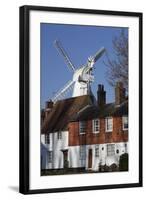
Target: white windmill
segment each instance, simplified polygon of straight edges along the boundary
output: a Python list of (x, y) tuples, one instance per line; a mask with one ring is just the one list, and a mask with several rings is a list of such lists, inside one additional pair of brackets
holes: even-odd
[(72, 97), (80, 96), (89, 94), (90, 95), (92, 94), (91, 87), (91, 82), (95, 81), (94, 80), (94, 76), (92, 74), (93, 67), (97, 60), (102, 56), (105, 51), (105, 49), (103, 46), (99, 51), (98, 50), (94, 56), (90, 56), (88, 59), (86, 64), (76, 69), (70, 59), (68, 55), (62, 46), (60, 41), (56, 40), (55, 39), (54, 44), (55, 46), (59, 52), (64, 58), (68, 66), (73, 72), (73, 77), (63, 88), (58, 91), (52, 99), (53, 102), (55, 102), (61, 99), (65, 98), (65, 97), (69, 91), (73, 90)]

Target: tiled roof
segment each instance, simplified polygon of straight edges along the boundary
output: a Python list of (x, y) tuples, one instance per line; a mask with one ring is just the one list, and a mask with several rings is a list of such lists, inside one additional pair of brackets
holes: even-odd
[(80, 110), (88, 105), (93, 105), (93, 97), (88, 95), (83, 95), (85, 96), (81, 96), (67, 99), (58, 101), (54, 104), (53, 108), (46, 118), (41, 126), (41, 133), (46, 133), (55, 132), (61, 130), (67, 130), (67, 126), (68, 122), (72, 120)]
[(117, 105), (114, 104), (116, 103), (110, 103), (105, 105), (104, 107), (100, 108), (94, 105), (87, 106), (87, 107), (81, 110), (75, 115), (74, 116), (71, 121), (87, 120), (97, 118), (99, 118), (111, 116), (119, 116), (128, 115), (128, 102), (126, 99), (126, 101), (122, 103), (123, 104), (117, 106)]
[(58, 101), (54, 104), (53, 108), (46, 118), (41, 126), (41, 133), (48, 133), (55, 132), (61, 130), (67, 130), (67, 126), (69, 122), (73, 121), (86, 120), (97, 118), (100, 118), (110, 116), (119, 116), (128, 115), (128, 100), (124, 101), (121, 105), (115, 105), (115, 103), (109, 103), (104, 106), (105, 107), (100, 108), (96, 106), (93, 102), (94, 101), (93, 97), (88, 95), (83, 95), (85, 96), (81, 96), (67, 99)]

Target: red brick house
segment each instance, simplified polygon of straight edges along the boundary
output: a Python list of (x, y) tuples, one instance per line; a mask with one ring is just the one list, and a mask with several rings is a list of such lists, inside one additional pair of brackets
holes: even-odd
[(121, 155), (128, 153), (128, 99), (125, 94), (125, 90), (123, 87), (122, 83), (117, 83), (115, 90), (115, 102), (106, 104), (106, 93), (103, 85), (98, 85), (97, 98), (97, 102), (95, 102), (95, 98), (92, 96), (86, 95), (67, 99), (59, 101), (53, 105), (52, 101), (48, 103), (46, 109), (42, 113), (42, 122), (41, 143), (42, 169), (58, 169), (66, 167), (71, 168), (83, 168), (86, 170), (99, 171), (100, 166), (111, 166), (112, 164), (119, 165), (119, 160)]

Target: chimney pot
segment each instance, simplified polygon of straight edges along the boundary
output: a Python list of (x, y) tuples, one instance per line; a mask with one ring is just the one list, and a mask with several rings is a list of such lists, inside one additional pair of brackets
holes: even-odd
[(100, 83), (98, 86), (98, 91), (101, 91), (102, 89), (102, 85)]

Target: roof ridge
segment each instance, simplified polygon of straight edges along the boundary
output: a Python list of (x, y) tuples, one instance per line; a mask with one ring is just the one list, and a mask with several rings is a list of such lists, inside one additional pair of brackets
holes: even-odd
[(89, 105), (87, 105), (78, 111), (78, 114), (82, 112), (89, 107), (93, 105), (87, 104)]

